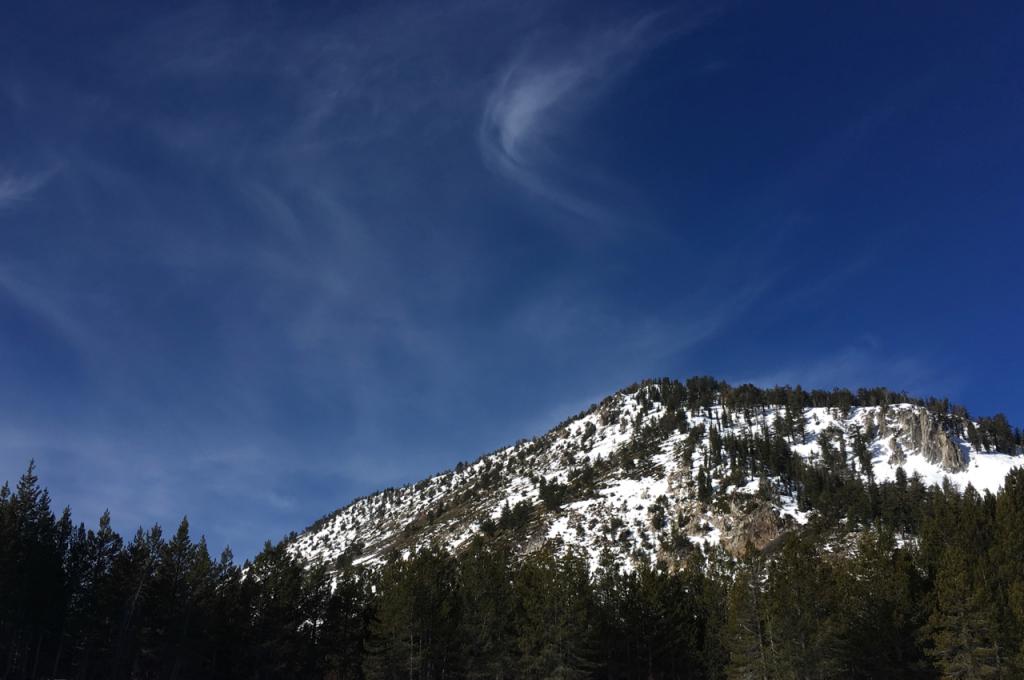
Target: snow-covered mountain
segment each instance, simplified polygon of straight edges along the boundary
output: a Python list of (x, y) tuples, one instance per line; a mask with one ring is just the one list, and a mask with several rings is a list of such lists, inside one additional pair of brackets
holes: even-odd
[(982, 426), (963, 411), (877, 391), (861, 399), (846, 391), (811, 394), (787, 389), (768, 391), (698, 379), (699, 382), (649, 381), (624, 389), (538, 438), (525, 440), (414, 484), (385, 490), (357, 500), (314, 524), (291, 541), (289, 549), (313, 561), (373, 563), (435, 541), (457, 550), (477, 534), (511, 536), (522, 551), (547, 543), (582, 548), (594, 566), (611, 562), (627, 567), (636, 559), (680, 560), (696, 545), (720, 544), (731, 553), (768, 546), (785, 532), (806, 524), (818, 511), (804, 499), (808, 472), (832, 470), (832, 478), (866, 485), (906, 478), (928, 485), (949, 482), (958, 487), (996, 492), (1010, 469), (1024, 463), (1024, 452), (1012, 438), (1000, 453), (978, 433)]

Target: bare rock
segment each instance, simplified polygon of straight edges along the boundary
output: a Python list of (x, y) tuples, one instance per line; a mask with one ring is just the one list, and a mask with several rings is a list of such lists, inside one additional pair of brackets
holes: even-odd
[(893, 438), (891, 445), (892, 454), (889, 456), (888, 464), (898, 466), (905, 464), (907, 459), (906, 454), (901, 444), (898, 439)]
[(766, 503), (760, 503), (753, 507), (745, 510), (733, 505), (730, 513), (721, 520), (718, 527), (721, 531), (721, 544), (727, 552), (735, 557), (743, 557), (750, 548), (761, 551), (780, 537), (786, 529), (786, 523), (776, 508)]
[(958, 446), (925, 409), (902, 410), (897, 418), (900, 437), (905, 445), (920, 452), (928, 461), (938, 465), (944, 469), (953, 472), (962, 470), (966, 467), (965, 462)]

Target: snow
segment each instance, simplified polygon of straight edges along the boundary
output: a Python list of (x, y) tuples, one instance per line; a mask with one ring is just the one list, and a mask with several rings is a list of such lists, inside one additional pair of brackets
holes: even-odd
[(780, 496), (780, 515), (791, 517), (798, 525), (806, 525), (809, 520), (810, 512), (799, 510), (797, 500), (791, 496)]
[[(603, 426), (601, 411), (589, 412), (540, 438), (508, 447), (454, 470), (399, 489), (391, 489), (359, 499), (296, 538), (289, 549), (313, 561), (334, 560), (359, 542), (364, 552), (353, 556), (355, 564), (378, 564), (392, 548), (405, 554), (436, 539), (456, 550), (478, 533), (484, 518), (498, 519), (506, 502), (511, 508), (523, 501), (535, 506), (539, 518), (530, 535), (582, 550), (593, 567), (598, 564), (603, 552), (610, 549), (619, 563), (628, 568), (635, 554), (652, 561), (664, 553), (672, 531), (678, 531), (696, 545), (711, 547), (723, 540), (721, 509), (702, 506), (695, 498), (693, 482), (709, 448), (708, 435), (698, 444), (690, 469), (683, 468), (674, 448), (687, 437), (678, 431), (659, 439), (649, 457), (657, 473), (615, 470), (598, 480), (592, 496), (570, 499), (557, 510), (545, 509), (539, 499), (539, 481), (567, 483), (582, 466), (608, 460), (624, 445), (635, 439), (634, 421), (641, 408), (637, 393), (618, 393), (610, 404), (620, 416)], [(941, 484), (946, 477), (961, 490), (970, 484), (980, 491), (997, 491), (1009, 470), (1022, 464), (1024, 457), (975, 451), (966, 443), (953, 436), (968, 463), (965, 470), (951, 473), (926, 460), (922, 453), (904, 448), (906, 475), (917, 475), (927, 484)], [(834, 409), (806, 408), (806, 439), (791, 447), (795, 454), (810, 462), (820, 460), (819, 437), (829, 427), (850, 436), (878, 418), (879, 407), (861, 407), (845, 415)], [(721, 427), (724, 409), (720, 404), (707, 413), (686, 413), (691, 427), (700, 424), (738, 435), (772, 426), (785, 410), (773, 408), (745, 419), (740, 413), (731, 413), (732, 427)], [(892, 433), (869, 442), (874, 477), (879, 482), (895, 479), (897, 467), (889, 463), (892, 452)], [(738, 500), (760, 496), (761, 481), (755, 478), (727, 486), (723, 470), (712, 470), (712, 484), (718, 498)], [(778, 494), (772, 501), (779, 515), (793, 526), (805, 525), (813, 513), (799, 510), (796, 497)], [(659, 422), (665, 410), (656, 400), (645, 414), (641, 427)], [(664, 514), (668, 525), (659, 530), (652, 521), (652, 507), (668, 502)], [(906, 405), (889, 407), (890, 419), (901, 411), (919, 407)], [(781, 479), (767, 479), (770, 489), (782, 489)], [(678, 517), (686, 517), (687, 526), (679, 526)]]
[[(909, 456), (903, 467), (908, 477), (917, 475), (926, 486), (941, 485), (946, 478), (961, 491), (971, 484), (980, 494), (988, 491), (995, 493), (1002, 487), (1006, 476), (1012, 469), (1022, 465), (1021, 457), (997, 453), (976, 453), (970, 456), (967, 469), (959, 472), (947, 471), (919, 456)], [(893, 481), (896, 476), (896, 468), (886, 462), (887, 455), (876, 455), (873, 461), (873, 471), (877, 481)]]

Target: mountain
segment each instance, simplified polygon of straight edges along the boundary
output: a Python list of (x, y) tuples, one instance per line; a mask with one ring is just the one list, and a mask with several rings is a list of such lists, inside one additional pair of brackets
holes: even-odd
[(547, 544), (563, 550), (573, 546), (586, 553), (592, 567), (614, 564), (628, 568), (638, 561), (680, 562), (698, 546), (719, 545), (735, 556), (751, 549), (768, 549), (785, 534), (815, 522), (837, 527), (874, 512), (863, 505), (884, 506), (893, 494), (908, 494), (935, 483), (996, 493), (1010, 469), (1024, 463), (1021, 432), (1012, 430), (1004, 417), (973, 419), (964, 408), (936, 399), (921, 400), (880, 388), (805, 392), (801, 388), (737, 386), (700, 376), (683, 382), (665, 379), (639, 383), (623, 389), (539, 437), (520, 442), (405, 487), (386, 489), (355, 501), (320, 520), (289, 541), (287, 549), (315, 563), (376, 564), (435, 542), (456, 552), (476, 536), (507, 538), (523, 553)]
[(187, 518), (171, 533), (156, 525), (126, 540), (114, 531), (107, 513), (93, 530), (74, 522), (69, 507), (57, 515), (31, 464), (15, 485), (0, 485), (0, 653), (6, 678), (398, 678), (805, 678), (1024, 678), (1024, 467), (1023, 435), (1002, 417), (976, 418), (943, 400), (920, 400), (878, 389), (828, 392), (730, 385), (708, 378), (647, 381), (621, 391), (546, 433), (401, 489), (389, 489), (357, 501), (236, 566), (229, 549), (214, 560), (203, 538), (193, 541)]

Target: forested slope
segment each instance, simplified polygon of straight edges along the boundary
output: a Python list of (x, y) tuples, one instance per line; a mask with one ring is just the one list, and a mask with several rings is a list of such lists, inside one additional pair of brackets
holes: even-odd
[(544, 435), (416, 485), (364, 498), (237, 566), (228, 551), (215, 559), (184, 521), (172, 535), (154, 527), (126, 540), (113, 531), (106, 515), (94, 529), (73, 521), (69, 510), (56, 514), (32, 467), (13, 487), (0, 490), (0, 678), (738, 678), (1023, 677), (1024, 668), (1024, 471), (1017, 467), (1022, 436), (1001, 417), (973, 419), (963, 407), (877, 390), (814, 392), (785, 388), (765, 390), (699, 378), (685, 382), (651, 381), (629, 387)]

